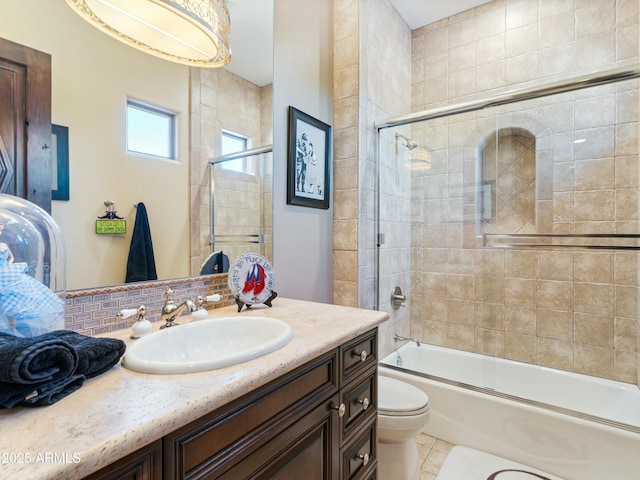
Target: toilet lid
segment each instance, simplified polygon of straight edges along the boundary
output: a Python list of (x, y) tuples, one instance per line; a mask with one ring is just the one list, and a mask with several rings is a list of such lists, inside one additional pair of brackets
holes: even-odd
[(399, 380), (381, 375), (378, 375), (378, 409), (380, 413), (391, 415), (412, 415), (422, 413), (428, 409), (429, 398), (426, 393), (414, 386)]

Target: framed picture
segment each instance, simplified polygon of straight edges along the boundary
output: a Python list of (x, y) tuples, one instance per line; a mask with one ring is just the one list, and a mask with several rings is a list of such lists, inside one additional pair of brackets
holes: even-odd
[(331, 126), (324, 123), (290, 106), (289, 113), (287, 174), (287, 204), (324, 209), (329, 209), (330, 177), (330, 154)]
[(52, 164), (51, 168), (52, 172), (52, 200), (69, 200), (69, 156), (68, 133), (68, 127), (52, 124)]

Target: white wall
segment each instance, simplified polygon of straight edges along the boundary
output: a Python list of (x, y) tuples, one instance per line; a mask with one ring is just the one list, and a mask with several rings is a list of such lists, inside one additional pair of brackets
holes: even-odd
[[(64, 1), (38, 0), (22, 0), (18, 2), (3, 1), (0, 7), (0, 37), (52, 54), (52, 122), (69, 127), (70, 157), (70, 201), (53, 201), (52, 215), (63, 231), (67, 249), (67, 289), (122, 283), (125, 279), (126, 263), (135, 216), (134, 202), (144, 202), (148, 210), (158, 273), (161, 278), (189, 275), (189, 145), (188, 141), (189, 81), (189, 68), (152, 57), (120, 43), (92, 27), (69, 8)], [(127, 96), (152, 103), (178, 113), (178, 161), (164, 161), (125, 154), (125, 109)], [(104, 215), (104, 200), (114, 200), (119, 214), (126, 218), (128, 234), (124, 235), (95, 235), (95, 220), (98, 215)]]
[(277, 277), (276, 290), (280, 296), (331, 303), (333, 299), (333, 190), (329, 210), (316, 209), (286, 205), (287, 118), (288, 106), (292, 106), (330, 125), (333, 121), (332, 17), (333, 5), (332, 0), (274, 0), (274, 138), (273, 147), (274, 169), (274, 245), (273, 262)]

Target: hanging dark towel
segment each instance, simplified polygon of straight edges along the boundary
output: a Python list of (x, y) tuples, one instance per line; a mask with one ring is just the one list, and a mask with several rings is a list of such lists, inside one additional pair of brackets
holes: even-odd
[(128, 258), (125, 283), (154, 280), (157, 280), (157, 276), (151, 236), (146, 208), (142, 202), (137, 203), (137, 212), (130, 247)]

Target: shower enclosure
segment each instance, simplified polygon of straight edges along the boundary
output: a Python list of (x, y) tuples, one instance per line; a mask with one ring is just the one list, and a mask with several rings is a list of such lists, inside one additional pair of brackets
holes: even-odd
[(272, 261), (272, 191), (273, 177), (272, 146), (268, 145), (218, 157), (210, 161), (210, 177), (209, 200), (210, 204), (209, 233), (205, 241), (209, 247), (206, 257), (202, 259), (203, 265), (211, 254), (222, 251), (228, 256), (230, 262), (243, 253), (248, 252), (259, 254)]
[[(375, 123), (377, 163), (376, 216), (376, 307), (391, 313), (397, 333), (437, 345), (485, 354), (487, 373), (492, 369), (491, 357), (499, 357), (637, 384), (638, 251), (640, 234), (638, 214), (638, 65), (385, 120)], [(401, 285), (408, 306), (394, 312), (391, 307), (391, 291)], [(485, 387), (491, 388), (491, 375), (487, 375)]]

